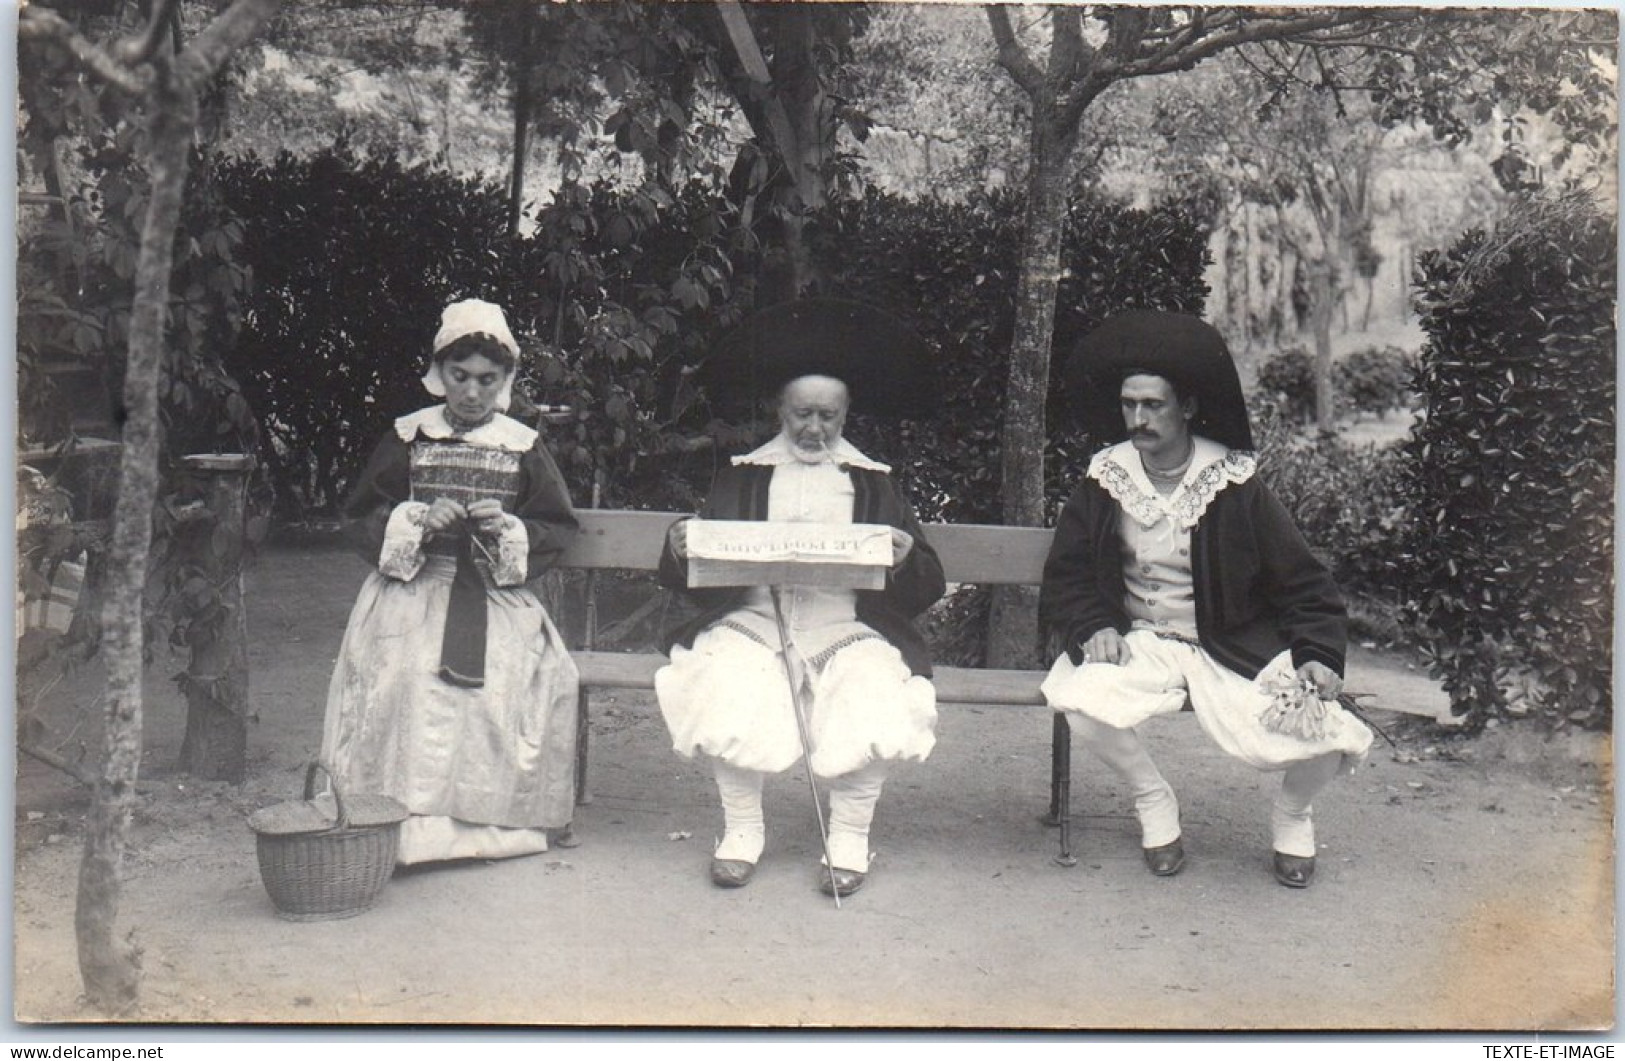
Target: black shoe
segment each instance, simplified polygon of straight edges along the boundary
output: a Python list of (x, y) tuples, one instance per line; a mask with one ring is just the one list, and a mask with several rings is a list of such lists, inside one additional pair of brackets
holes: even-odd
[(866, 880), (866, 873), (838, 868), (832, 870), (820, 866), (820, 890), (826, 895), (845, 897), (860, 889)]
[(559, 829), (547, 829), (549, 846), (553, 848), (568, 849), (580, 846), (581, 841), (574, 832), (572, 825), (566, 825)]
[(1183, 867), (1185, 859), (1181, 839), (1176, 839), (1169, 843), (1158, 847), (1142, 849), (1147, 866), (1153, 874), (1160, 877), (1168, 877), (1178, 874)]
[(713, 858), (710, 869), (711, 880), (717, 887), (734, 888), (742, 887), (750, 881), (754, 873), (755, 863), (741, 860)]
[(1284, 886), (1297, 889), (1307, 888), (1312, 881), (1315, 871), (1315, 858), (1289, 855), (1276, 851), (1273, 855), (1273, 871), (1276, 880)]

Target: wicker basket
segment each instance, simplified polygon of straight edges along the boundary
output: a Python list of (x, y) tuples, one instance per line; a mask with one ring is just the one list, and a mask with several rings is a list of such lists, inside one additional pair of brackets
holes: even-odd
[[(257, 838), (257, 854), (262, 880), (281, 918), (297, 921), (316, 921), (352, 917), (370, 908), (394, 869), (401, 822), (408, 816), (404, 805), (385, 795), (357, 795), (346, 798), (326, 767), (313, 761), (307, 768), (303, 801), (291, 801), (258, 810), (247, 819)], [(328, 775), (332, 795), (313, 798), (317, 770)]]

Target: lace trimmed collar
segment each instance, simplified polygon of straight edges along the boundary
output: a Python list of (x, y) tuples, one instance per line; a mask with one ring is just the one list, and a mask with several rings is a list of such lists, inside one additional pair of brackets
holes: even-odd
[[(731, 463), (737, 466), (745, 464), (773, 466), (799, 461), (790, 442), (782, 432), (771, 440), (750, 453), (733, 457)], [(872, 460), (842, 437), (831, 450), (837, 464), (844, 467), (850, 466), (888, 474), (892, 469), (889, 465)]]
[(457, 439), (472, 444), (519, 453), (527, 452), (535, 443), (538, 436), (537, 431), (501, 413), (496, 413), (491, 421), (460, 436), (446, 419), (444, 404), (426, 408), (399, 418), (394, 423), (396, 434), (402, 441), (410, 442), (419, 436), (433, 440)]
[(1174, 527), (1187, 531), (1195, 527), (1211, 501), (1228, 485), (1247, 481), (1256, 472), (1256, 456), (1249, 451), (1233, 450), (1205, 438), (1194, 437), (1195, 449), (1190, 467), (1172, 495), (1165, 497), (1158, 493), (1146, 475), (1140, 457), (1131, 442), (1123, 441), (1098, 453), (1092, 458), (1086, 475), (1098, 482), (1129, 516), (1143, 527), (1152, 528), (1166, 516)]

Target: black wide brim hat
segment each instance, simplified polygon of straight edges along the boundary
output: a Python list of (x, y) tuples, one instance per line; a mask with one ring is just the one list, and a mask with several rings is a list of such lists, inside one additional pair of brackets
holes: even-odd
[(826, 375), (846, 383), (853, 413), (891, 418), (921, 418), (934, 413), (938, 398), (937, 358), (934, 349), (905, 322), (892, 313), (861, 302), (829, 297), (812, 297), (780, 303), (754, 313), (722, 338), (696, 374), (718, 415), (749, 415), (776, 398), (787, 382), (808, 375)]
[(1151, 374), (1171, 381), (1181, 396), (1195, 396), (1198, 410), (1191, 426), (1194, 433), (1235, 449), (1252, 450), (1253, 439), (1237, 368), (1219, 331), (1198, 317), (1165, 311), (1127, 310), (1111, 317), (1080, 341), (1064, 368), (1064, 380), (1070, 404), (1090, 434), (1104, 442), (1119, 442), (1129, 437), (1120, 406), (1121, 383), (1129, 375)]

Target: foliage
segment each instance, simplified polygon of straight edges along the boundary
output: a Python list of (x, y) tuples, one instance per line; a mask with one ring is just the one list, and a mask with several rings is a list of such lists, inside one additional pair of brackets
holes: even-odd
[[(1332, 381), (1339, 413), (1379, 416), (1411, 404), (1414, 393), (1415, 356), (1397, 347), (1362, 347), (1346, 355), (1334, 364)], [(1302, 346), (1292, 345), (1276, 351), (1258, 367), (1256, 387), (1274, 402), (1278, 413), (1299, 422), (1308, 422), (1314, 418), (1314, 370), (1311, 355)]]
[(1409, 612), (1425, 633), (1427, 647), (1456, 712), (1472, 727), (1503, 716), (1531, 715), (1549, 726), (1607, 727), (1611, 721), (1614, 490), (1616, 229), (1583, 199), (1531, 199), (1493, 231), (1471, 233), (1452, 248), (1422, 261), (1420, 304), (1428, 337), (1419, 377), (1427, 415), (1407, 445), (1403, 491), (1410, 514), (1403, 558)]
[[(41, 213), (19, 229), (17, 341), (20, 445), (44, 445), (69, 456), (78, 448), (75, 416), (90, 421), (86, 429), (116, 437), (122, 420), (121, 392), (130, 337), (137, 259), (152, 189), (142, 155), (149, 134), (140, 123), (111, 119), (111, 94), (75, 77), (59, 52), (27, 48), (20, 50), (19, 87), (25, 105), (19, 143), (30, 170), (50, 193)], [(169, 495), (181, 487), (180, 457), (193, 452), (256, 452), (260, 428), (249, 403), (220, 358), (235, 343), (252, 270), (241, 259), (244, 228), (216, 197), (208, 176), (194, 173), (173, 245), (164, 352), (158, 386), (162, 448), (159, 455), (160, 493)], [(157, 517), (148, 573), (144, 645), (147, 655), (168, 641), (167, 630), (198, 621), (184, 586), (185, 549), (170, 535), (173, 523)], [(46, 564), (86, 551), (85, 601), (65, 647), (93, 650), (98, 642), (110, 512), (90, 511), (93, 498), (77, 496), (80, 522), (64, 552), (39, 558)], [(71, 473), (72, 457), (58, 461), (59, 475)], [(63, 381), (80, 381), (76, 389), (64, 392)], [(106, 412), (85, 407), (105, 399)]]
[(534, 236), (509, 236), (502, 189), (430, 166), (404, 166), (391, 156), (357, 158), (342, 144), (307, 159), (216, 159), (215, 170), (248, 229), (257, 283), (243, 337), (229, 357), (265, 418), (271, 465), (284, 517), (331, 511), (390, 420), (431, 401), (420, 383), (441, 309), (457, 297), (484, 297), (503, 306), (524, 348), (515, 414), (537, 423), (536, 404), (570, 407), (571, 415), (547, 417), (548, 441), (582, 503), (599, 488), (605, 504), (681, 505), (694, 499), (665, 477), (659, 458), (695, 444), (672, 423), (688, 411), (678, 391), (679, 361), (696, 361), (695, 347), (731, 319), (718, 305), (731, 290), (733, 263), (721, 248), (727, 229), (716, 217), (726, 206), (698, 193), (677, 200), (651, 185), (629, 191), (567, 184), (538, 216)]
[(1277, 404), (1280, 413), (1299, 423), (1310, 421), (1314, 415), (1314, 385), (1312, 357), (1303, 346), (1294, 345), (1280, 349), (1264, 361), (1258, 368), (1256, 382), (1257, 389)]
[(1344, 592), (1378, 602), (1383, 611), (1397, 612), (1401, 600), (1394, 574), (1399, 562), (1399, 543), (1407, 516), (1399, 491), (1401, 455), (1397, 447), (1350, 443), (1317, 431), (1304, 432), (1301, 410), (1270, 395), (1257, 395), (1249, 405), (1261, 475), (1287, 509), (1313, 551), (1323, 560)]
[(332, 502), (342, 480), (364, 457), (389, 418), (407, 411), (426, 362), (427, 344), (450, 293), (476, 295), (489, 289), (502, 260), (505, 219), (499, 197), (480, 193), (481, 185), (422, 167), (406, 168), (390, 160), (356, 160), (343, 146), (299, 161), (286, 154), (265, 165), (255, 157), (216, 160), (210, 169), (226, 203), (240, 216), (248, 240), (243, 253), (256, 279), (242, 338), (229, 350), (226, 360), (264, 422), (268, 443), (264, 453), (283, 512)]
[(1379, 416), (1411, 404), (1417, 367), (1416, 359), (1412, 353), (1394, 346), (1363, 347), (1346, 354), (1334, 367), (1334, 387), (1345, 404), (1356, 413)]
[[(388, 420), (428, 401), (418, 382), (439, 310), (450, 298), (478, 293), (504, 305), (528, 350), (522, 389), (536, 402), (572, 406), (573, 416), (548, 428), (548, 440), (583, 503), (597, 484), (604, 504), (694, 508), (718, 457), (754, 438), (753, 425), (714, 422), (684, 373), (752, 300), (756, 254), (729, 221), (729, 204), (693, 185), (679, 197), (569, 185), (541, 215), (533, 238), (505, 236), (500, 189), (424, 167), (353, 157), (341, 146), (307, 160), (218, 159), (216, 178), (244, 219), (257, 282), (243, 338), (229, 358), (265, 418), (271, 464), (287, 514), (331, 509)], [(810, 228), (813, 255), (835, 291), (890, 307), (910, 319), (944, 351), (945, 415), (929, 424), (853, 424), (853, 436), (885, 453), (908, 454), (906, 481), (927, 518), (997, 520), (997, 420), (1011, 319), (1018, 199), (1005, 196), (952, 205), (872, 195), (825, 210)], [(1194, 308), (1201, 296), (1202, 233), (1176, 210), (1136, 211), (1079, 202), (1069, 223), (1062, 341), (1069, 345), (1113, 309), (1129, 304)], [(1079, 459), (1063, 439), (1055, 492)], [(387, 292), (389, 312), (379, 312), (380, 292)]]
[[(1370, 87), (1382, 121), (1391, 126), (1419, 120), (1443, 143), (1458, 144), (1472, 137), (1475, 129), (1506, 115), (1514, 119), (1502, 141), (1503, 154), (1494, 169), (1511, 191), (1523, 187), (1528, 171), (1537, 166), (1559, 175), (1563, 183), (1586, 187), (1608, 177), (1617, 166), (1617, 13), (1606, 9), (1527, 8), (1438, 11), (1396, 29), (1385, 46), (1368, 53), (1362, 82)], [(1530, 147), (1516, 131), (1516, 121), (1538, 115), (1562, 130), (1548, 153), (1531, 157)]]

